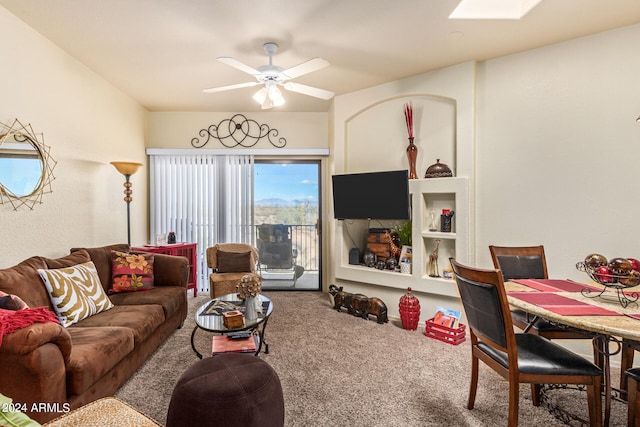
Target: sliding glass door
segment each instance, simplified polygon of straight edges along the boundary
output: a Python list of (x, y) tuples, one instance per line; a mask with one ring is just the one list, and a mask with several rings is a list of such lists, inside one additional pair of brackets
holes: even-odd
[(263, 280), (262, 287), (266, 290), (321, 290), (321, 267), (320, 214), (321, 210), (320, 197), (321, 192), (320, 161), (270, 160), (256, 160), (254, 166), (254, 221), (256, 233), (256, 245), (259, 251), (259, 267)]

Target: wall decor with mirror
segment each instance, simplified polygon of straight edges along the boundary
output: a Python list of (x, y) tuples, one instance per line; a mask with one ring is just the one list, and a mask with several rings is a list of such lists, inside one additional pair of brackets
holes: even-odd
[(50, 156), (50, 147), (44, 144), (44, 138), (42, 133), (35, 134), (30, 124), (23, 124), (16, 118), (11, 124), (0, 123), (0, 205), (10, 204), (14, 210), (24, 206), (32, 210), (36, 204), (42, 203), (43, 195), (52, 192), (51, 183), (55, 178), (53, 171), (57, 162)]

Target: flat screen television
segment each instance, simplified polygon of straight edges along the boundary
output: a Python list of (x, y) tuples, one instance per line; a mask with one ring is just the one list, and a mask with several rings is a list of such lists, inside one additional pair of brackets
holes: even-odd
[(408, 170), (403, 170), (391, 171), (332, 175), (334, 214), (335, 219), (398, 220), (407, 220), (411, 219), (410, 206)]

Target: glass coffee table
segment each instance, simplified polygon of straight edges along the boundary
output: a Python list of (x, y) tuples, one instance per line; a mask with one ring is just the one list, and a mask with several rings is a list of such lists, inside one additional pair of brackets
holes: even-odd
[[(256, 297), (257, 302), (256, 307), (261, 305), (261, 309), (249, 308), (245, 307), (245, 301), (241, 301), (238, 297), (236, 293), (224, 295), (208, 301), (199, 307), (195, 315), (195, 319), (196, 325), (191, 335), (191, 345), (193, 350), (200, 359), (204, 356), (195, 348), (194, 339), (197, 330), (200, 329), (209, 332), (220, 334), (225, 334), (245, 331), (250, 332), (256, 342), (256, 350), (255, 355), (258, 355), (262, 349), (264, 344), (264, 354), (269, 354), (269, 349), (268, 345), (265, 341), (265, 331), (268, 320), (273, 310), (273, 303), (269, 298), (261, 294)], [(223, 313), (229, 311), (238, 310), (242, 312), (244, 316), (244, 325), (239, 327), (232, 328), (228, 328), (224, 325), (223, 318)], [(247, 314), (247, 310), (253, 310), (253, 313)]]

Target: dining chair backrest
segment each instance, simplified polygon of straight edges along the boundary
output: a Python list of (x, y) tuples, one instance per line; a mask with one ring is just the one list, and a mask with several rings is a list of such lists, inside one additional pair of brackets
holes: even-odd
[(506, 281), (513, 279), (548, 279), (548, 274), (546, 260), (543, 246), (533, 246), (513, 247), (495, 246), (491, 245), (489, 247), (494, 267), (502, 272), (503, 280)]
[(465, 266), (450, 258), (451, 263), (467, 320), (468, 325), (473, 333), (486, 343), (506, 352), (508, 347), (516, 341), (512, 325), (508, 302), (501, 275), (499, 270), (483, 270)]

